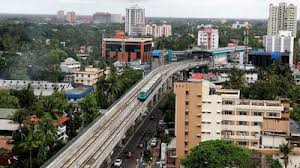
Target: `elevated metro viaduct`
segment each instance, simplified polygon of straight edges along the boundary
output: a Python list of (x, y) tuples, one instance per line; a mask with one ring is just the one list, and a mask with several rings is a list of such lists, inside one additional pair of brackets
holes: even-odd
[[(108, 111), (104, 116), (100, 116), (62, 149), (42, 166), (44, 168), (66, 168), (70, 167), (75, 168), (83, 167), (87, 168), (92, 167), (98, 168), (105, 162), (111, 162), (110, 158), (115, 148), (122, 140), (126, 135), (127, 130), (131, 128), (135, 123), (135, 122), (141, 115), (143, 113), (150, 110), (158, 101), (160, 97), (167, 93), (172, 89), (174, 80), (184, 80), (184, 78), (188, 76), (188, 71), (194, 68), (200, 68), (198, 67), (208, 66), (210, 62), (209, 58), (199, 58), (196, 60), (191, 60), (165, 65), (154, 70), (133, 87), (118, 100), (115, 104), (110, 107)], [(161, 75), (162, 79), (149, 96), (146, 101), (142, 102), (137, 99), (137, 97), (141, 89), (157, 74)]]

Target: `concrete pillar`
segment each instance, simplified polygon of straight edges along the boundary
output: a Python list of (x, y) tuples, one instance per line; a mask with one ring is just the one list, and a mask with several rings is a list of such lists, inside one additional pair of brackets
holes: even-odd
[(180, 73), (179, 80), (182, 81), (184, 80), (184, 71), (181, 71)]
[(111, 159), (112, 153), (111, 153), (107, 156), (106, 161), (107, 165), (110, 165), (112, 162), (112, 157)]

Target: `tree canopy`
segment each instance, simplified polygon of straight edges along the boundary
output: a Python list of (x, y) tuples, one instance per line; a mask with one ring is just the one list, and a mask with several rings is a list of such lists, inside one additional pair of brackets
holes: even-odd
[(212, 141), (208, 141), (202, 142), (192, 150), (190, 154), (184, 159), (183, 159), (181, 163), (184, 167), (189, 168), (209, 168), (230, 167), (235, 167), (246, 168), (251, 167), (249, 154), (247, 150), (238, 146), (234, 145), (229, 142), (224, 141), (220, 140), (210, 140)]

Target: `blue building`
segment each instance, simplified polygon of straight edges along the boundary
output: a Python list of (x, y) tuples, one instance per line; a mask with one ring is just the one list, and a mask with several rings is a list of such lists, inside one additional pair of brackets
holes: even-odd
[(85, 97), (88, 94), (92, 93), (93, 91), (92, 87), (79, 87), (77, 88), (65, 91), (64, 96), (66, 99), (72, 102), (76, 102), (82, 100), (84, 96)]

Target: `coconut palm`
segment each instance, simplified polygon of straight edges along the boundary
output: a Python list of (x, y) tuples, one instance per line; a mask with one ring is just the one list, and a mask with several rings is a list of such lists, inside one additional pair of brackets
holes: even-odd
[(29, 151), (29, 160), (30, 168), (32, 168), (32, 151), (37, 148), (44, 143), (43, 142), (41, 139), (41, 131), (38, 126), (34, 126), (29, 128), (28, 127), (28, 132), (29, 133), (21, 135), (24, 137), (22, 142), (19, 144), (18, 145), (19, 148), (25, 151)]
[(279, 149), (280, 147), (280, 151), (283, 155), (283, 157), (281, 159), (283, 160), (285, 168), (287, 168), (289, 160), (289, 154), (290, 154), (292, 150), (292, 145), (291, 147), (290, 142), (286, 142), (288, 143), (284, 143), (280, 144)]

